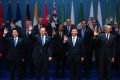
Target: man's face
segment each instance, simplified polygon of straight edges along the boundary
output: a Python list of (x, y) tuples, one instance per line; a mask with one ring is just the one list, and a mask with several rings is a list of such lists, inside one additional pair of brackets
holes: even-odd
[(95, 26), (96, 26), (96, 20), (92, 20), (92, 25)]
[(81, 24), (81, 25), (82, 28), (86, 28), (87, 24), (86, 25), (86, 21), (82, 21)]
[(33, 25), (29, 22), (26, 22), (25, 26), (26, 24), (26, 28), (28, 28)]
[(106, 26), (105, 28), (105, 32), (108, 33), (110, 33), (112, 31), (112, 27), (110, 26)]
[(43, 24), (43, 18), (39, 18), (38, 21), (39, 24)]
[(59, 31), (63, 31), (63, 25), (59, 25), (59, 28), (58, 26)]
[(27, 23), (25, 25), (27, 29), (29, 26), (29, 22), (25, 22)]
[(13, 30), (12, 33), (12, 34), (14, 38), (17, 37), (18, 37), (19, 33), (18, 34), (17, 30)]
[(46, 29), (44, 28), (40, 28), (40, 30), (39, 32), (41, 33), (39, 34), (43, 36), (46, 35)]
[(69, 26), (71, 26), (71, 20), (69, 19), (66, 20), (66, 25)]
[(71, 33), (73, 37), (74, 36), (77, 36), (78, 32), (77, 29), (72, 29)]

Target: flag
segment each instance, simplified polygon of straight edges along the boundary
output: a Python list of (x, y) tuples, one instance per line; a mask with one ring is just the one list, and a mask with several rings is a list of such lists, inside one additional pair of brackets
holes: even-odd
[(109, 7), (110, 9), (109, 4), (109, 0), (107, 0), (106, 11), (106, 20), (105, 24), (110, 24), (110, 10)]
[(56, 14), (57, 16), (56, 8), (56, 4), (55, 0), (54, 0), (53, 5), (53, 14)]
[(63, 23), (64, 25), (65, 21), (65, 9), (64, 4), (64, 0), (62, 0), (62, 10), (61, 23)]
[(13, 20), (12, 17), (11, 6), (11, 2), (9, 2), (8, 7), (7, 16), (7, 20), (6, 21), (8, 22), (5, 22), (9, 25), (11, 24), (9, 23)]
[(44, 10), (44, 14), (43, 21), (44, 25), (48, 25), (48, 17), (49, 17), (48, 13), (48, 9), (47, 2), (45, 2)]
[(98, 0), (98, 8), (97, 15), (97, 19), (99, 23), (99, 24), (102, 28), (103, 23), (102, 25), (102, 16), (101, 9), (100, 0)]
[(52, 17), (52, 21), (51, 25), (54, 29), (56, 27), (57, 21), (57, 15), (56, 8), (56, 4), (55, 0), (54, 0), (53, 5), (53, 10)]
[(0, 27), (2, 27), (3, 21), (2, 10), (2, 1), (0, 0)]
[(22, 24), (20, 11), (19, 4), (20, 3), (17, 3), (16, 16), (15, 22), (17, 22), (15, 24), (20, 27), (22, 28)]
[(80, 11), (79, 22), (81, 22), (84, 18), (83, 5), (83, 4), (82, 0), (81, 0), (80, 5)]
[(94, 17), (94, 13), (93, 4), (93, 0), (91, 0), (90, 12), (89, 18), (92, 17)]
[(75, 20), (74, 13), (74, 9), (73, 0), (72, 0), (71, 7), (71, 24), (75, 24)]
[(119, 0), (116, 0), (116, 7), (115, 16), (114, 23), (119, 24), (120, 26), (120, 22), (119, 9)]
[(27, 1), (27, 5), (26, 16), (26, 21), (29, 20), (30, 20), (30, 16), (29, 5), (28, 0)]
[(38, 24), (38, 7), (37, 0), (35, 5), (34, 12), (34, 17), (33, 26), (34, 26)]

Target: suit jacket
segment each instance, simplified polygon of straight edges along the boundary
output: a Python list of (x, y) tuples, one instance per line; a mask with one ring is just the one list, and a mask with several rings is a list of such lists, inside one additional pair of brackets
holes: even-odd
[(86, 28), (84, 35), (84, 37), (82, 37), (82, 29), (77, 30), (79, 31), (78, 37), (79, 36), (80, 38), (81, 36), (85, 44), (89, 45), (88, 46), (92, 43), (91, 42), (92, 39), (94, 34), (93, 33), (91, 29), (90, 28)]
[(40, 61), (40, 60), (44, 61), (48, 61), (48, 57), (51, 56), (52, 56), (52, 42), (50, 37), (46, 36), (45, 41), (45, 43), (43, 47), (42, 45), (41, 36), (39, 35), (37, 35), (33, 38), (35, 38), (35, 46), (33, 52), (33, 56), (34, 62)]
[(109, 40), (107, 40), (106, 35), (105, 33), (101, 34), (100, 34), (97, 39), (97, 43), (99, 48), (99, 58), (101, 56), (105, 56), (109, 58), (112, 57), (110, 58), (115, 57), (115, 36), (111, 34), (110, 35)]
[(71, 32), (74, 27), (73, 28), (71, 25), (70, 32), (68, 32), (67, 27), (68, 26), (64, 26), (64, 29), (67, 36), (70, 37), (71, 36)]
[(32, 57), (34, 46), (34, 40), (32, 39), (32, 35), (27, 33), (25, 34), (24, 35), (24, 48), (25, 58), (29, 59), (33, 58)]
[(18, 41), (16, 46), (15, 48), (14, 42), (14, 38), (12, 37), (4, 37), (3, 40), (7, 43), (8, 47), (7, 56), (6, 55), (8, 61), (9, 60), (13, 60), (20, 61), (24, 58), (23, 47), (24, 49), (23, 43), (23, 39), (19, 37), (18, 36)]
[(47, 23), (49, 24), (45, 26), (47, 33), (48, 36), (52, 37), (52, 28), (51, 23)]
[(73, 59), (76, 61), (80, 61), (80, 58), (84, 56), (83, 45), (83, 43), (82, 38), (78, 37), (77, 38), (75, 45), (76, 46), (73, 46), (72, 37), (70, 37), (65, 44), (66, 44), (68, 55), (68, 61), (69, 61)]
[(66, 50), (65, 46), (63, 42), (63, 38), (65, 34), (63, 31), (62, 35), (61, 37), (58, 31), (55, 36), (53, 38), (53, 43), (54, 55), (57, 56), (61, 55), (65, 55), (65, 50)]
[[(39, 24), (35, 25), (32, 32), (34, 35), (39, 34), (39, 29), (38, 25)], [(41, 25), (44, 27), (44, 25), (42, 23)]]

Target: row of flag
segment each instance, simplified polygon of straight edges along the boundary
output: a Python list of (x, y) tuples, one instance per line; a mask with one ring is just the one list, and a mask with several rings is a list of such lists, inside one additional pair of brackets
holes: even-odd
[[(15, 21), (16, 25), (20, 26), (21, 28), (22, 26), (21, 15), (20, 13), (19, 2), (17, 2), (17, 6), (16, 15)], [(101, 26), (103, 25), (103, 21), (102, 16), (101, 7), (100, 0), (98, 0), (97, 19), (99, 23), (100, 27)], [(50, 17), (48, 12), (48, 8), (47, 1), (45, 1), (44, 9), (44, 13), (43, 20), (44, 24), (47, 25)], [(115, 23), (119, 23), (120, 24), (119, 8), (119, 0), (116, 0), (116, 5), (115, 16), (114, 21)], [(36, 25), (37, 25), (38, 21), (38, 4), (36, 0), (36, 3), (34, 7), (34, 15), (33, 26)], [(83, 19), (84, 21), (84, 15), (83, 4), (83, 0), (81, 0), (80, 3), (80, 10), (79, 14), (80, 14), (79, 21), (80, 23)], [(9, 2), (8, 6), (7, 19), (7, 23), (9, 23), (12, 19), (13, 21), (12, 17), (11, 8), (11, 3)], [(75, 20), (74, 7), (73, 0), (72, 0), (71, 5), (71, 17), (70, 17), (73, 25), (74, 23), (75, 25)], [(109, 0), (107, 0), (106, 16), (106, 23), (107, 25), (110, 21), (110, 17), (109, 4)], [(61, 23), (62, 23), (64, 24), (66, 19), (65, 12), (64, 4), (64, 0), (62, 0), (62, 10)], [(53, 5), (53, 11), (52, 15), (54, 16), (52, 20), (54, 20), (51, 22), (55, 22), (55, 20), (57, 17), (56, 7), (56, 3), (55, 0), (54, 0)], [(30, 20), (30, 14), (28, 0), (27, 1), (27, 5), (26, 16), (26, 20)], [(91, 0), (90, 13), (89, 17), (94, 17), (93, 1), (94, 0)], [(0, 25), (1, 25), (3, 21), (2, 8), (2, 4), (1, 0), (0, 1)]]

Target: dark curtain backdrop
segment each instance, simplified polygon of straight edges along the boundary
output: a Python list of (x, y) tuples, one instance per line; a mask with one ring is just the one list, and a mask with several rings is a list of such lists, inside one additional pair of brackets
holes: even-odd
[[(87, 21), (89, 17), (90, 8), (91, 0), (83, 0), (84, 16)], [(21, 13), (23, 24), (23, 26), (25, 22), (26, 10), (26, 4), (27, 6), (26, 0), (20, 0), (19, 1)], [(80, 0), (73, 0), (74, 4), (75, 17), (75, 21), (77, 21), (74, 23), (78, 24), (80, 4)], [(65, 12), (66, 18), (70, 18), (71, 8), (71, 0), (64, 0), (65, 6)], [(61, 20), (62, 6), (62, 0), (56, 0), (56, 5), (58, 17), (59, 22)], [(44, 3), (46, 0), (37, 0), (38, 2), (38, 7), (39, 17), (43, 17), (44, 5)], [(6, 21), (8, 6), (8, 4), (9, 0), (3, 0), (2, 1), (3, 11), (3, 15), (4, 21)], [(30, 0), (29, 1), (30, 17), (31, 21), (33, 21), (34, 13), (34, 7), (36, 0)], [(106, 0), (100, 0), (102, 12), (103, 22), (104, 23), (106, 16)], [(117, 0), (109, 0), (110, 4), (110, 16), (114, 17), (115, 13), (115, 5), (116, 7), (115, 1)], [(17, 17), (16, 16), (16, 12), (17, 2), (18, 0), (10, 0), (11, 1), (12, 13), (13, 18)], [(49, 14), (52, 15), (53, 7), (53, 1), (55, 0), (47, 0), (48, 1), (48, 6)], [(97, 16), (97, 12), (98, 0), (93, 0), (94, 10), (95, 19)], [(120, 0), (119, 3), (120, 5)], [(120, 7), (119, 10), (120, 12)]]

